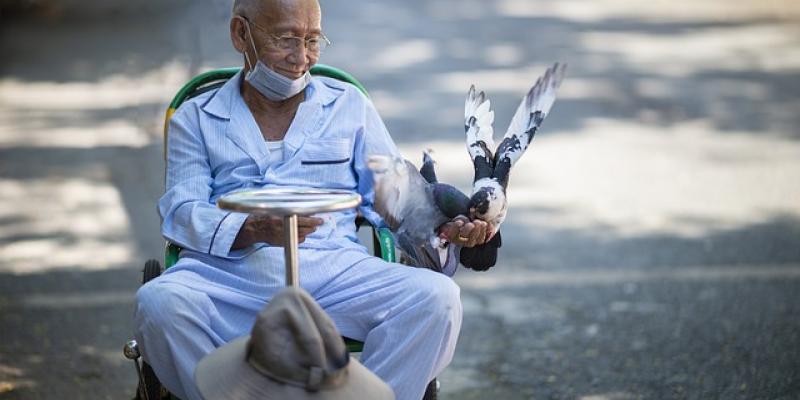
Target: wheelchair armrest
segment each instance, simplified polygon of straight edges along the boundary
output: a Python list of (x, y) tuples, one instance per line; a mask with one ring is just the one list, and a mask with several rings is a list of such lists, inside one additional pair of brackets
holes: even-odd
[(171, 242), (167, 241), (165, 249), (165, 264), (164, 269), (170, 268), (178, 262), (179, 254), (182, 248)]
[(398, 262), (396, 251), (396, 245), (393, 234), (391, 232), (388, 228), (376, 228), (365, 218), (359, 214), (356, 218), (355, 222), (357, 230), (365, 226), (369, 226), (372, 231), (373, 247), (375, 256), (380, 257), (385, 261), (394, 263)]
[(396, 252), (396, 246), (393, 234), (391, 232), (388, 228), (379, 228), (375, 230), (375, 239), (378, 244), (375, 249), (380, 249), (380, 257), (385, 261), (394, 263), (398, 262)]

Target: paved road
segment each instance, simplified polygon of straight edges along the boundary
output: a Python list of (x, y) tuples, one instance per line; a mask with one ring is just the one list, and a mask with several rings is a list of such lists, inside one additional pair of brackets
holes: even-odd
[[(364, 1), (325, 0), (324, 28), (334, 43), (323, 61), (347, 68), (363, 81), (404, 153), (415, 160), (423, 148), (433, 148), (442, 178), (466, 188), (469, 178), (459, 116), (466, 89), (473, 83), (490, 94), (502, 132), (527, 84), (553, 60), (568, 61), (571, 69), (560, 99), (532, 149), (512, 174), (511, 209), (499, 266), (488, 273), (459, 272), (466, 321), (455, 360), (441, 378), (444, 399), (800, 399), (800, 147), (800, 7), (780, 2), (706, 0), (633, 4), (622, 0)], [(29, 13), (0, 15), (0, 254), (0, 399), (123, 399), (131, 396), (136, 377), (119, 350), (129, 336), (132, 301), (143, 260), (161, 255), (155, 202), (162, 188), (160, 118), (172, 92), (190, 76), (207, 68), (239, 64), (227, 41), (228, 1), (128, 2), (53, 1)]]

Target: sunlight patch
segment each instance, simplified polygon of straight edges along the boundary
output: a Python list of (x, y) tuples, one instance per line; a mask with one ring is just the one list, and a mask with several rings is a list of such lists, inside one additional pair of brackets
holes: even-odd
[[(690, 282), (702, 282), (772, 280), (800, 280), (800, 264), (774, 265), (701, 266), (688, 267), (635, 269), (623, 268), (597, 268), (563, 271), (543, 271), (529, 268), (527, 264), (506, 264), (504, 269), (495, 271), (491, 274), (457, 274), (455, 279), (462, 289), (473, 290), (488, 290), (541, 287), (582, 287), (613, 286), (636, 282), (663, 282), (667, 281)], [(660, 306), (651, 304), (637, 305), (618, 303), (611, 305), (613, 312), (656, 312)]]
[(19, 148), (30, 147), (88, 148), (106, 146), (143, 147), (149, 145), (152, 139), (145, 130), (126, 119), (118, 119), (103, 123), (97, 123), (90, 127), (68, 126), (26, 129), (12, 126), (0, 126), (0, 148), (7, 147)]
[[(133, 76), (123, 74), (113, 75), (96, 82), (27, 82), (9, 78), (0, 79), (0, 147), (43, 147), (88, 148), (107, 146), (142, 147), (160, 138), (163, 122), (163, 114), (173, 94), (185, 83), (189, 76), (188, 66), (172, 61), (157, 70)], [(152, 108), (155, 103), (159, 110), (154, 114)]]
[(127, 262), (134, 257), (134, 247), (130, 240), (129, 222), (118, 192), (113, 186), (107, 183), (75, 178), (66, 180), (46, 179), (19, 181), (0, 179), (0, 190), (4, 195), (0, 201), (0, 244), (0, 272), (20, 274), (33, 273), (62, 268), (74, 268), (86, 270), (101, 270)]
[(766, 24), (731, 27), (697, 29), (684, 33), (680, 32), (668, 35), (653, 33), (609, 32), (588, 32), (583, 35), (582, 43), (587, 50), (603, 54), (609, 54), (621, 57), (637, 69), (665, 76), (684, 78), (696, 73), (711, 69), (730, 71), (795, 71), (800, 68), (800, 29), (797, 25)]
[(0, 79), (0, 105), (21, 109), (77, 110), (96, 109), (114, 109), (156, 102), (166, 104), (172, 95), (166, 88), (174, 87), (176, 92), (189, 78), (188, 66), (177, 62), (171, 62), (158, 69), (135, 76), (124, 74), (112, 75), (97, 82), (27, 82), (10, 78)]
[(406, 68), (432, 60), (437, 51), (432, 41), (428, 40), (417, 39), (404, 41), (386, 48), (376, 54), (373, 59), (372, 63), (375, 68), (384, 69), (401, 69)]
[(699, 0), (688, 2), (683, 2), (677, 7), (674, 2), (662, 0), (635, 2), (623, 0), (500, 0), (496, 4), (496, 10), (499, 15), (511, 17), (533, 17), (544, 18), (548, 17), (581, 22), (596, 22), (611, 19), (635, 19), (660, 22), (717, 20), (732, 21), (759, 19), (787, 19), (800, 16), (800, 7), (791, 7), (789, 1), (768, 1), (760, 2), (748, 0), (731, 0), (725, 1)]

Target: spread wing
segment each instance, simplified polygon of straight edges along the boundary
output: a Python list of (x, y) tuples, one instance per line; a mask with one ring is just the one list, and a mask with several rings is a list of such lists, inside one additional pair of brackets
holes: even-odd
[(500, 182), (503, 187), (507, 187), (508, 175), (511, 168), (525, 152), (542, 122), (548, 114), (556, 98), (556, 93), (564, 77), (566, 70), (566, 64), (561, 65), (557, 63), (546, 70), (545, 75), (539, 78), (523, 99), (514, 115), (507, 131), (496, 152), (493, 176)]
[(474, 170), (474, 177), (473, 182), (477, 181), (482, 178), (490, 177), (492, 173), (494, 162), (492, 151), (495, 147), (493, 136), (493, 131), (494, 113), (491, 109), (491, 104), (483, 91), (476, 93), (475, 85), (471, 86), (465, 101), (465, 121), (466, 143), (469, 154), (473, 162)]

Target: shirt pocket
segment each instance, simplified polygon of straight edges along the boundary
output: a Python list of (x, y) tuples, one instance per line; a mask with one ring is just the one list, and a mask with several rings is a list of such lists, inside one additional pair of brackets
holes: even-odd
[(299, 154), (301, 172), (310, 185), (319, 187), (340, 188), (350, 188), (354, 186), (353, 172), (351, 167), (352, 151), (350, 139), (344, 138), (340, 139), (307, 139), (303, 145)]
[(301, 165), (326, 165), (349, 164), (351, 157), (350, 141), (347, 139), (310, 139), (302, 146), (301, 157)]

